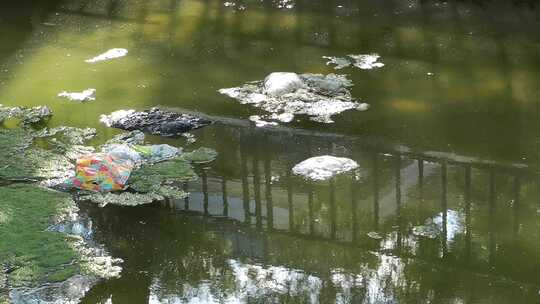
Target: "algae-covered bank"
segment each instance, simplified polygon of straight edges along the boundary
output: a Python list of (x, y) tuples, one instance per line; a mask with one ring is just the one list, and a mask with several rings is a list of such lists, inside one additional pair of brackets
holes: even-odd
[(46, 283), (62, 282), (75, 275), (81, 273), (81, 261), (79, 253), (74, 248), (74, 239), (65, 234), (46, 230), (65, 219), (77, 208), (70, 195), (47, 189), (34, 185), (16, 184), (0, 187), (0, 249), (0, 261), (2, 273), (1, 286), (5, 302), (7, 299), (7, 291), (13, 288), (28, 288), (37, 287)]
[[(24, 117), (15, 121), (16, 127), (0, 127), (0, 248), (0, 303), (77, 303), (91, 287), (102, 279), (108, 279), (120, 276), (122, 260), (111, 257), (104, 247), (95, 242), (90, 220), (80, 216), (77, 201), (97, 202), (102, 207), (108, 204), (124, 206), (133, 206), (171, 199), (184, 199), (189, 194), (181, 188), (183, 182), (198, 180), (194, 164), (211, 162), (218, 156), (216, 151), (203, 147), (189, 152), (167, 145), (145, 145), (145, 135), (137, 131), (117, 135), (100, 147), (101, 152), (96, 152), (96, 147), (83, 145), (96, 135), (96, 129), (60, 126), (50, 129), (39, 125), (44, 118), (39, 116), (26, 121)], [(34, 113), (32, 109), (2, 107), (0, 113), (7, 119), (13, 118), (12, 113)], [(108, 183), (118, 183), (114, 178), (125, 177), (118, 189), (107, 189)], [(48, 110), (46, 118), (53, 114)]]
[(0, 179), (0, 303), (62, 303), (77, 302), (98, 279), (119, 275), (120, 268), (114, 265), (121, 261), (110, 258), (104, 251), (99, 250), (75, 231), (60, 230), (57, 228), (78, 223), (78, 208), (71, 194), (57, 191), (40, 185), (44, 181), (59, 178), (65, 178), (70, 172), (73, 166), (65, 155), (40, 148), (35, 145), (31, 130), (18, 128), (12, 129), (0, 128), (0, 164), (2, 168)]

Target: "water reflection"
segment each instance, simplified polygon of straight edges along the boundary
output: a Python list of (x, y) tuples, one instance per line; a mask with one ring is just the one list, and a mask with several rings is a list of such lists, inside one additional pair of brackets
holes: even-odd
[[(217, 149), (221, 156), (212, 166), (199, 168), (201, 180), (184, 186), (193, 193), (188, 199), (144, 207), (132, 208), (81, 206), (92, 221), (93, 236), (108, 247), (112, 255), (125, 259), (123, 277), (98, 284), (87, 296), (85, 303), (210, 302), (343, 303), (479, 303), (539, 302), (540, 247), (537, 169), (540, 163), (539, 119), (539, 12), (532, 1), (312, 1), (234, 1), (233, 7), (216, 0), (68, 0), (47, 2), (50, 6), (20, 13), (24, 26), (9, 20), (11, 10), (0, 9), (0, 100), (8, 105), (49, 105), (55, 114), (49, 126), (64, 124), (97, 128), (102, 142), (118, 132), (98, 124), (99, 115), (126, 108), (143, 109), (158, 105), (204, 112), (223, 122), (195, 132), (199, 144)], [(334, 73), (322, 57), (378, 52), (386, 66), (376, 71), (343, 70), (355, 83), (353, 95), (372, 105), (370, 111), (344, 113), (330, 126), (303, 121), (291, 123), (292, 129), (263, 130), (251, 128), (245, 121), (257, 111), (221, 97), (215, 90), (259, 79), (274, 71)], [(290, 174), (291, 166), (309, 157), (324, 154), (353, 158), (361, 167), (358, 174), (341, 176), (327, 183), (308, 183)], [(62, 91), (78, 91), (90, 87), (97, 88), (96, 101), (82, 105), (59, 101), (55, 96)], [(115, 46), (129, 49), (129, 56), (103, 65), (88, 65), (83, 61)], [(150, 141), (184, 146), (184, 141), (150, 137)]]
[[(127, 272), (122, 279), (104, 283), (93, 289), (87, 299), (88, 303), (112, 296), (113, 303), (141, 298), (123, 291), (135, 278), (144, 277), (145, 285), (137, 287), (149, 302), (201, 303), (272, 302), (315, 303), (474, 302), (488, 300), (494, 303), (503, 303), (517, 299), (524, 302), (537, 301), (540, 284), (535, 272), (540, 265), (535, 257), (540, 253), (536, 231), (538, 227), (537, 179), (528, 169), (512, 164), (498, 164), (447, 154), (445, 158), (435, 158), (429, 153), (411, 153), (403, 145), (395, 149), (353, 138), (286, 129), (268, 130), (221, 124), (198, 131), (197, 136), (202, 145), (215, 147), (221, 156), (211, 167), (200, 168), (202, 179), (185, 185), (192, 193), (187, 200), (166, 202), (152, 207), (127, 209), (113, 207), (102, 210), (88, 209), (104, 242), (113, 248), (111, 253), (125, 258)], [(331, 154), (353, 158), (362, 166), (358, 174), (347, 174), (325, 183), (308, 183), (290, 174), (290, 167), (309, 155)]]

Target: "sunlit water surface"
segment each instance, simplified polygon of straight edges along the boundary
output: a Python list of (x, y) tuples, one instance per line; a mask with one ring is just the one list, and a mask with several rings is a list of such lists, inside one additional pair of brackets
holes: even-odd
[[(82, 301), (88, 303), (540, 303), (540, 185), (537, 178), (540, 161), (540, 8), (530, 1), (362, 1), (306, 0), (274, 1), (160, 0), (6, 1), (0, 5), (0, 102), (7, 105), (49, 105), (56, 114), (49, 124), (98, 128), (97, 144), (120, 132), (99, 124), (99, 115), (128, 107), (141, 110), (154, 106), (210, 114), (218, 123), (194, 132), (197, 142), (190, 147), (209, 146), (220, 152), (216, 162), (199, 168), (200, 181), (184, 185), (192, 192), (190, 198), (134, 208), (81, 206), (82, 212), (89, 217), (94, 237), (125, 262), (122, 277), (97, 284)], [(346, 73), (354, 83), (353, 96), (372, 105), (368, 112), (350, 111), (335, 117), (335, 124), (310, 123), (305, 117), (274, 129), (254, 128), (246, 118), (260, 112), (220, 94), (216, 90), (259, 79), (276, 70), (303, 73)], [(328, 154), (356, 159), (361, 168), (355, 176), (345, 175), (324, 183), (308, 183), (290, 173), (290, 168), (307, 157)], [(369, 70), (348, 68), (336, 71), (321, 57), (368, 53), (380, 53), (384, 68)], [(96, 88), (96, 101), (78, 104), (56, 96), (63, 91), (79, 91)], [(127, 57), (91, 65), (84, 61), (112, 48), (128, 48)], [(186, 146), (186, 140), (150, 137), (150, 141)]]

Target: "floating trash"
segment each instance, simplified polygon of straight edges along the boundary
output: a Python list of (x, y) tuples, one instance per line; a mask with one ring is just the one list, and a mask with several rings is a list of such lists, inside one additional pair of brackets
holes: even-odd
[(343, 68), (350, 67), (351, 65), (364, 70), (384, 67), (384, 63), (377, 61), (380, 59), (380, 55), (374, 53), (371, 54), (347, 55), (347, 57), (339, 57), (323, 56), (324, 59), (328, 59), (326, 65), (335, 65), (334, 69), (338, 70)]
[(87, 101), (94, 101), (95, 99), (95, 94), (96, 90), (92, 88), (79, 92), (68, 92), (64, 91), (58, 94), (58, 97), (63, 97), (68, 99), (72, 101), (84, 102)]
[(109, 115), (101, 115), (100, 121), (109, 127), (117, 128), (130, 131), (135, 130), (168, 137), (175, 136), (180, 136), (184, 133), (211, 124), (211, 121), (188, 114), (167, 111), (163, 111), (157, 108), (153, 108), (147, 111), (137, 112), (134, 110), (121, 110), (114, 112)]
[(351, 95), (349, 88), (353, 86), (352, 82), (343, 75), (330, 74), (326, 75), (318, 74), (298, 74), (286, 72), (278, 72), (269, 74), (264, 81), (249, 82), (240, 87), (220, 89), (219, 92), (237, 100), (243, 104), (248, 104), (261, 109), (269, 113), (268, 115), (256, 115), (249, 118), (259, 126), (274, 125), (278, 122), (290, 122), (298, 115), (307, 115), (311, 120), (326, 123), (333, 123), (332, 117), (345, 111), (354, 109), (365, 112), (370, 106), (365, 103), (358, 103)]
[(109, 60), (126, 56), (128, 54), (128, 50), (127, 49), (119, 48), (114, 48), (107, 51), (106, 52), (95, 57), (87, 60), (85, 60), (85, 62), (90, 63), (95, 63), (97, 62)]
[(353, 170), (358, 168), (359, 166), (356, 162), (350, 159), (324, 155), (326, 156), (320, 156), (309, 158), (294, 166), (292, 170), (294, 174), (299, 175), (311, 180), (320, 181), (327, 180), (339, 174)]

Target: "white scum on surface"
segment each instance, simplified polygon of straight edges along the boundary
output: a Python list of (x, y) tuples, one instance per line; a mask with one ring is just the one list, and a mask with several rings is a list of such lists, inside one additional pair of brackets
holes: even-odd
[(87, 60), (85, 60), (85, 62), (90, 63), (97, 63), (97, 62), (109, 60), (126, 56), (128, 54), (128, 50), (127, 49), (119, 48), (113, 48), (97, 56)]
[(254, 115), (249, 118), (258, 126), (265, 126), (274, 125), (278, 122), (292, 122), (296, 115), (306, 115), (310, 120), (325, 123), (334, 123), (332, 116), (336, 115), (348, 110), (366, 111), (370, 106), (366, 103), (359, 103), (352, 97), (349, 89), (354, 84), (344, 75), (330, 74), (326, 75), (318, 74), (298, 74), (287, 72), (277, 72), (269, 74), (264, 81), (249, 82), (239, 87), (221, 89), (217, 92), (235, 99), (242, 104), (248, 104), (266, 111), (268, 115)]
[(385, 64), (379, 61), (380, 55), (373, 53), (371, 54), (359, 54), (357, 55), (351, 54), (346, 57), (342, 57), (324, 56), (321, 58), (328, 59), (326, 65), (335, 65), (334, 69), (338, 70), (352, 66), (356, 67), (363, 70), (368, 70), (377, 68), (381, 68), (385, 66)]
[(58, 94), (58, 97), (61, 97), (66, 98), (72, 101), (84, 102), (87, 101), (93, 101), (97, 98), (95, 98), (96, 89), (90, 88), (85, 90), (81, 92), (70, 92), (64, 91)]

